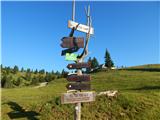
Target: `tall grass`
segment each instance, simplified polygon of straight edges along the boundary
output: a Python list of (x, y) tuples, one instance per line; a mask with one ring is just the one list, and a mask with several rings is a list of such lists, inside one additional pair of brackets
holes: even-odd
[[(93, 91), (99, 92), (109, 90), (118, 90), (118, 97), (114, 98), (109, 98), (105, 96), (100, 96), (96, 97), (96, 101), (88, 103), (82, 103), (82, 120), (160, 120), (160, 72), (137, 71), (119, 70), (115, 70), (113, 71), (99, 72), (91, 75), (92, 77), (91, 83)], [(48, 86), (40, 88), (28, 87), (22, 88), (2, 89), (2, 120), (9, 120), (11, 119), (9, 115), (15, 115), (13, 119), (17, 119), (18, 115), (17, 116), (16, 112), (21, 111), (18, 113), (23, 115), (20, 120), (34, 119), (47, 120), (72, 120), (74, 115), (74, 104), (70, 104), (62, 105), (60, 102), (60, 94), (67, 91), (65, 86), (68, 82), (64, 79), (58, 79), (51, 82)], [(34, 116), (33, 112), (39, 115)]]

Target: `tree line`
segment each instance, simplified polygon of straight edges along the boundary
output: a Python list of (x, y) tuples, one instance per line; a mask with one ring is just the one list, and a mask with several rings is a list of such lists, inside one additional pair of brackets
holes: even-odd
[[(3, 65), (1, 65), (1, 87), (4, 88), (9, 88), (25, 86), (33, 85), (37, 85), (42, 82), (50, 82), (54, 80), (54, 79), (65, 78), (66, 78), (69, 72), (68, 72), (63, 69), (62, 72), (56, 71), (55, 73), (54, 71), (48, 72), (43, 69), (39, 70), (32, 70), (28, 68), (29, 69), (24, 69), (23, 66), (20, 70), (16, 64), (13, 68), (9, 67), (3, 67)], [(89, 57), (88, 61), (91, 65), (91, 67), (86, 69), (85, 71), (82, 71), (86, 73), (94, 72), (99, 69), (101, 69), (98, 61), (95, 56), (94, 58)], [(104, 65), (105, 65), (107, 69), (112, 69), (110, 68), (114, 66), (114, 64), (111, 58), (110, 54), (106, 48), (106, 50), (104, 58)]]
[(45, 71), (44, 69), (38, 70), (33, 70), (29, 69), (29, 68), (25, 70), (23, 67), (20, 70), (16, 64), (13, 68), (9, 67), (3, 67), (3, 65), (1, 65), (1, 87), (4, 88), (11, 88), (19, 86), (20, 86), (37, 85), (42, 82), (49, 82), (55, 80), (53, 79), (57, 79), (63, 77), (59, 71), (55, 72), (54, 71), (50, 72)]
[(88, 73), (91, 72), (97, 72), (95, 71), (103, 69), (103, 67), (106, 69), (110, 70), (113, 66), (114, 68), (114, 63), (112, 59), (111, 58), (109, 51), (106, 49), (104, 59), (104, 64), (100, 65), (97, 59), (94, 57), (93, 58), (89, 57), (88, 62), (91, 63), (91, 68), (87, 68), (86, 72)]

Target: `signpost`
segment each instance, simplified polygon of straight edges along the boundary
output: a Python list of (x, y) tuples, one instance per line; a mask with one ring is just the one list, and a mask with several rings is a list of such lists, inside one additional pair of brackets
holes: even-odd
[[(67, 67), (69, 69), (76, 69), (76, 74), (68, 75), (67, 79), (70, 83), (67, 84), (66, 87), (71, 93), (63, 93), (61, 97), (61, 102), (62, 104), (75, 103), (75, 120), (80, 120), (81, 118), (81, 102), (88, 102), (95, 101), (95, 92), (81, 92), (84, 90), (91, 90), (91, 87), (90, 82), (91, 78), (90, 75), (84, 74), (82, 74), (82, 68), (88, 68), (92, 66), (90, 65), (92, 64), (83, 62), (85, 57), (88, 55), (88, 44), (90, 36), (90, 34), (94, 35), (94, 30), (91, 26), (91, 19), (90, 12), (90, 8), (88, 5), (88, 9), (86, 12), (87, 21), (87, 25), (80, 24), (74, 21), (75, 19), (75, 0), (73, 0), (72, 15), (72, 22), (70, 19), (68, 22), (68, 27), (72, 29), (70, 35), (69, 33), (69, 37), (64, 37), (60, 40), (62, 41), (61, 46), (63, 48), (67, 48), (69, 49), (62, 50), (61, 56), (66, 55), (65, 58), (67, 60), (71, 60), (76, 62), (77, 63), (68, 64)], [(84, 37), (74, 37), (73, 35), (75, 30), (77, 30), (86, 33), (86, 39), (84, 43)], [(80, 48), (84, 48), (82, 53), (79, 55), (73, 54), (73, 53), (78, 51)], [(85, 46), (84, 44), (85, 42)]]
[(71, 103), (74, 104), (72, 103), (85, 102), (90, 102), (95, 101), (95, 92), (78, 92), (76, 93), (63, 93), (61, 97), (61, 103), (63, 104), (67, 104)]
[(77, 69), (86, 68), (90, 68), (92, 66), (90, 65), (92, 64), (88, 63), (82, 62), (84, 63), (76, 63), (68, 64), (67, 67), (69, 69)]

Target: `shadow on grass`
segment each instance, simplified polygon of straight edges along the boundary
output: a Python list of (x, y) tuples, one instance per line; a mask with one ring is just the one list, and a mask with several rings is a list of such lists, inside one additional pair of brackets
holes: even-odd
[(7, 113), (10, 118), (11, 119), (26, 118), (29, 120), (38, 120), (35, 116), (39, 115), (40, 114), (34, 111), (26, 111), (19, 105), (15, 102), (9, 102), (7, 103), (13, 111), (8, 113)]
[(127, 89), (130, 90), (160, 90), (160, 86), (142, 86), (144, 87), (137, 88)]

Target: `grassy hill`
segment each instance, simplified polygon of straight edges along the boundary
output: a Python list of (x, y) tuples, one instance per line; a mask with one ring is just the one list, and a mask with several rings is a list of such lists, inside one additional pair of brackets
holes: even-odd
[(155, 71), (160, 72), (160, 64), (146, 64), (148, 65), (143, 65), (130, 67), (126, 68), (129, 70), (134, 70), (147, 71)]
[[(92, 90), (96, 91), (97, 93), (102, 91), (111, 90), (118, 90), (118, 97), (116, 98), (110, 99), (105, 96), (100, 96), (96, 97), (96, 102), (84, 103), (82, 105), (82, 120), (160, 120), (160, 72), (156, 71), (146, 71), (140, 70), (142, 71), (136, 70), (132, 71), (128, 70), (113, 70), (111, 71), (104, 71), (96, 73), (91, 74), (92, 80), (91, 79)], [(68, 104), (64, 105), (60, 104), (60, 94), (67, 91), (65, 86), (68, 82), (64, 79), (57, 79), (49, 83), (46, 87), (37, 88), (33, 87), (29, 87), (6, 89), (2, 89), (2, 100), (1, 104), (2, 114), (2, 120), (16, 119), (21, 118), (18, 120), (34, 120), (38, 119), (43, 120), (72, 120), (74, 112), (74, 104)], [(150, 68), (159, 68), (160, 65), (150, 65)]]

